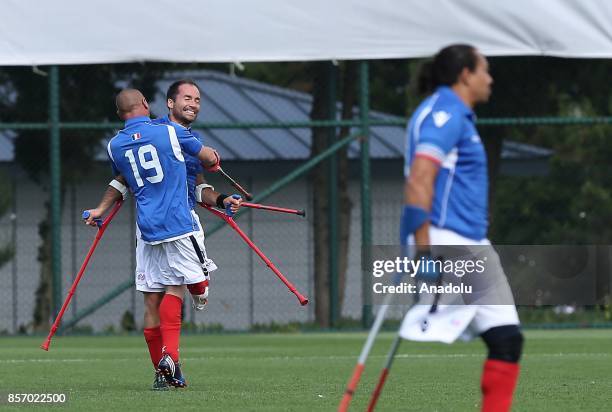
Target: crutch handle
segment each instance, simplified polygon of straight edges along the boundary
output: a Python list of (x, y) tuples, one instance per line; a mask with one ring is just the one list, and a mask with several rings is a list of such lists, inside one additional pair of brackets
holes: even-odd
[[(82, 218), (83, 220), (87, 220), (90, 216), (90, 214), (89, 210), (85, 210), (82, 214)], [(102, 219), (98, 218), (95, 218), (94, 220), (97, 226), (100, 227), (101, 227), (103, 223)]]
[[(227, 204), (225, 208), (225, 213), (226, 211), (227, 216), (232, 217), (234, 214), (231, 209), (231, 204)], [(233, 194), (231, 197), (234, 199), (240, 199), (241, 197), (241, 196), (237, 194)]]

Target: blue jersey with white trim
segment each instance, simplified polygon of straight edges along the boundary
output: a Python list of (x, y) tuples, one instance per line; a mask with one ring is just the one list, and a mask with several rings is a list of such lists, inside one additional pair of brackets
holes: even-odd
[(108, 144), (107, 148), (114, 174), (123, 176), (136, 199), (137, 222), (143, 241), (150, 243), (157, 243), (181, 238), (197, 230), (197, 225), (190, 212), (187, 189), (185, 162), (183, 152), (196, 156), (202, 148), (202, 143), (184, 128), (176, 128), (171, 125), (155, 124), (146, 116), (129, 119), (125, 123), (125, 127)]
[(430, 221), (435, 226), (448, 229), (475, 240), (486, 238), (488, 223), (488, 181), (486, 152), (475, 126), (475, 116), (472, 110), (464, 104), (451, 88), (442, 86), (420, 104), (408, 123), (404, 173), (407, 178), (410, 172), (410, 168), (415, 156), (423, 156), (439, 164), (440, 168), (435, 183)]
[[(203, 173), (203, 168), (200, 161), (196, 156), (192, 156), (187, 153), (183, 153), (185, 160), (185, 164), (187, 173), (188, 197), (190, 208), (194, 209), (196, 202), (195, 194), (196, 178), (197, 174)], [(184, 127), (171, 121), (168, 116), (164, 116), (164, 117), (153, 120), (153, 123), (168, 124), (178, 127)], [(191, 133), (195, 137), (202, 142), (203, 142), (198, 133), (189, 128), (187, 128)]]

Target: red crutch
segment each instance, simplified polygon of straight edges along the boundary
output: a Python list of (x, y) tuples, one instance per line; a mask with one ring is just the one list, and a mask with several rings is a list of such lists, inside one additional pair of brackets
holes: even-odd
[(214, 208), (203, 203), (199, 203), (209, 211), (225, 221), (225, 222), (229, 224), (248, 245), (266, 264), (277, 276), (298, 299), (302, 307), (308, 303), (308, 299), (297, 291), (294, 285), (289, 281), (286, 278), (266, 256), (239, 227), (234, 220), (231, 215), (222, 212), (215, 209)]
[[(46, 339), (41, 346), (43, 350), (48, 351), (51, 339), (55, 334), (65, 311), (69, 304), (71, 299), (75, 292), (78, 284), (88, 264), (90, 259), (102, 236), (109, 224), (120, 208), (123, 202), (122, 200), (118, 200), (115, 204), (108, 216), (102, 221), (98, 219), (96, 221), (98, 228), (95, 238), (78, 273), (60, 310), (54, 322)], [(89, 216), (89, 212), (85, 211), (82, 218), (87, 219)]]
[(242, 202), (241, 206), (246, 207), (257, 209), (270, 211), (283, 213), (294, 214), (304, 217), (306, 213), (305, 210), (299, 210), (279, 207), (247, 202)]

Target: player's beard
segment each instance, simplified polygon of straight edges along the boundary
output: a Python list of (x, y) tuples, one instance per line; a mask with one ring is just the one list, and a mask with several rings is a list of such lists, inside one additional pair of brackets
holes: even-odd
[(179, 111), (173, 111), (172, 113), (175, 120), (180, 124), (186, 127), (189, 127), (197, 118), (198, 114), (199, 113), (194, 111), (195, 115), (194, 113), (193, 119), (185, 114), (185, 109), (183, 109)]

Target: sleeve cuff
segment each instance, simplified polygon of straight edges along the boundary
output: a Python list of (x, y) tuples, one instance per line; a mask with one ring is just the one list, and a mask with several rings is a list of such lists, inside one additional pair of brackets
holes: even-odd
[(424, 157), (429, 159), (439, 164), (443, 162), (446, 156), (444, 152), (437, 146), (432, 144), (426, 143), (420, 143), (417, 147), (415, 151), (415, 156)]

